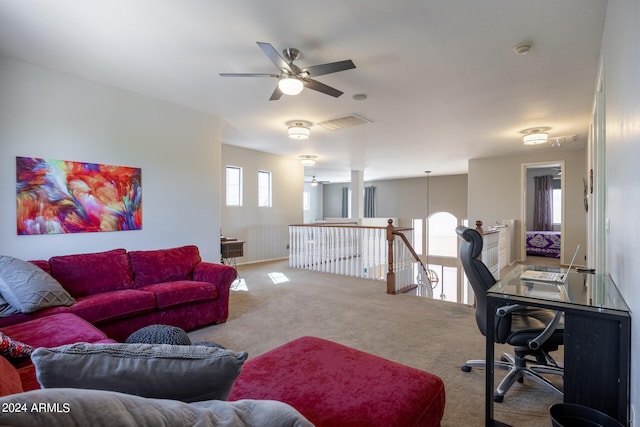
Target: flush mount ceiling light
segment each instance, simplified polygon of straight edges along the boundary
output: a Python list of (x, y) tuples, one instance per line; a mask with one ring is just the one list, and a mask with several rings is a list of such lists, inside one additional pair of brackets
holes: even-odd
[(548, 140), (548, 135), (547, 131), (551, 128), (547, 127), (541, 127), (537, 128), (532, 128), (526, 129), (520, 132), (523, 134), (522, 139), (524, 145), (537, 145), (546, 143)]
[(310, 167), (315, 165), (315, 160), (318, 156), (310, 155), (302, 155), (304, 156), (300, 156), (300, 161), (302, 165), (306, 167)]
[(287, 123), (288, 127), (288, 137), (292, 139), (301, 140), (306, 140), (310, 138), (310, 130), (308, 126), (311, 125), (307, 122), (297, 121)]
[(285, 76), (280, 79), (278, 83), (278, 87), (283, 94), (290, 95), (295, 95), (299, 94), (302, 90), (304, 85), (302, 81), (295, 77), (289, 76)]
[(523, 143), (526, 145), (536, 145), (546, 143), (548, 139), (548, 134), (546, 133), (531, 133), (533, 134), (528, 134), (523, 136)]
[(288, 134), (289, 138), (295, 139), (298, 140), (305, 140), (309, 139), (310, 135), (310, 129), (306, 127), (294, 125), (288, 128)]

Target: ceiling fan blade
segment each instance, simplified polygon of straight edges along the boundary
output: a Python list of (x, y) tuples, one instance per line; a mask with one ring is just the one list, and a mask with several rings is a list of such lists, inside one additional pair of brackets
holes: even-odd
[(320, 92), (337, 98), (343, 94), (343, 92), (336, 89), (327, 85), (312, 79), (305, 79), (305, 86), (310, 89), (315, 90)]
[(276, 86), (269, 100), (269, 101), (278, 100), (283, 96), (283, 92), (281, 91), (277, 85)]
[(267, 56), (273, 63), (279, 69), (288, 71), (290, 73), (294, 73), (290, 66), (286, 61), (275, 49), (271, 44), (262, 42), (257, 42), (258, 45)]
[(278, 74), (256, 73), (219, 73), (220, 76), (225, 77), (273, 77), (278, 78), (279, 76)]
[(350, 60), (341, 61), (330, 63), (322, 64), (304, 68), (299, 71), (306, 73), (311, 77), (314, 77), (346, 70), (356, 68), (355, 64)]

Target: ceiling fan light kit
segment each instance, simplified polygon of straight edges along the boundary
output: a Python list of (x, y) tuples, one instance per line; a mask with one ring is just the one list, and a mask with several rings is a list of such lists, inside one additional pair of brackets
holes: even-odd
[(278, 83), (278, 87), (283, 94), (288, 95), (298, 95), (302, 90), (304, 86), (302, 81), (294, 77), (286, 76), (281, 78)]

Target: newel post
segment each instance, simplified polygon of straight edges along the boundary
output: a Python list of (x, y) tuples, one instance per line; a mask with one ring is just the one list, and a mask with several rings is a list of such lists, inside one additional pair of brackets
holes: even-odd
[(396, 294), (396, 287), (395, 274), (393, 262), (393, 247), (394, 233), (393, 235), (394, 228), (392, 219), (388, 219), (388, 225), (386, 228), (386, 235), (388, 246), (388, 260), (387, 283), (387, 294)]

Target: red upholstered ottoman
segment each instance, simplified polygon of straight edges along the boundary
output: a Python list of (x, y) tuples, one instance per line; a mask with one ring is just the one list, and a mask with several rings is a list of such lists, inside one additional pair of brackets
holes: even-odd
[(282, 401), (293, 406), (318, 427), (391, 426), (403, 427), (420, 426), (439, 427), (445, 405), (445, 394), (443, 381), (435, 375), (329, 341), (314, 337), (301, 337), (246, 362), (229, 396), (229, 400), (252, 399), (265, 399)]

